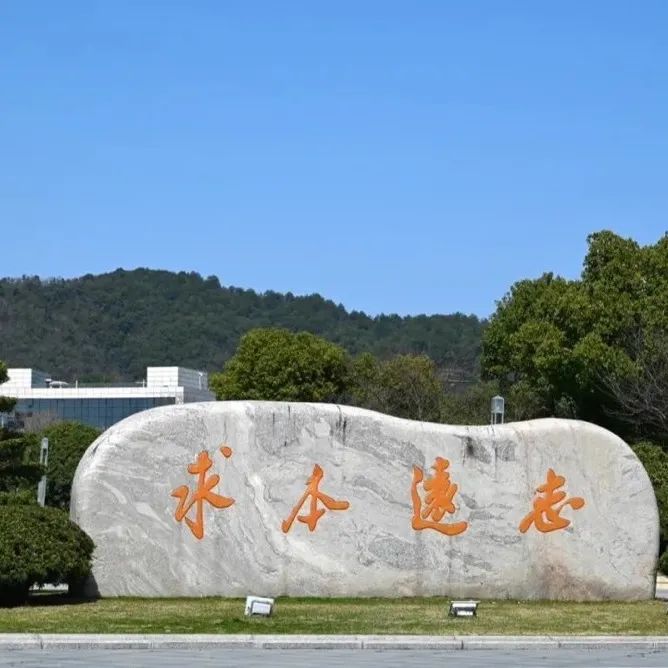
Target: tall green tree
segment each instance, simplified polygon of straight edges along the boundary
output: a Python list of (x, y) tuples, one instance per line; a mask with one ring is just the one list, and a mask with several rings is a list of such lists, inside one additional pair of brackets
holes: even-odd
[[(14, 398), (4, 397), (0, 395), (0, 413), (10, 412), (13, 408), (16, 402)], [(0, 361), (0, 385), (4, 383), (8, 380), (7, 366), (4, 362)]]
[(523, 417), (556, 416), (577, 417), (601, 424), (626, 435), (618, 415), (619, 403), (605, 382), (606, 378), (628, 378), (637, 372), (637, 357), (633, 349), (639, 335), (651, 328), (668, 332), (668, 237), (664, 237), (652, 246), (642, 247), (609, 231), (590, 235), (581, 279), (572, 281), (546, 274), (535, 280), (524, 280), (515, 284), (499, 304), (483, 336), (482, 371), (485, 378), (498, 380), (511, 401), (514, 394), (529, 411)]
[(623, 373), (613, 370), (603, 374), (602, 379), (605, 387), (618, 406), (612, 413), (639, 436), (649, 436), (668, 444), (668, 331), (650, 329), (638, 336), (636, 343), (629, 351), (633, 364), (630, 372)]
[(353, 361), (350, 384), (351, 402), (356, 405), (399, 417), (424, 421), (439, 421), (444, 393), (434, 361), (425, 355), (399, 355), (383, 362), (368, 354), (363, 354)]
[(39, 464), (38, 446), (39, 440), (35, 434), (21, 434), (4, 429), (0, 429), (0, 505), (31, 504), (36, 503), (37, 485), (44, 472), (44, 468)]
[(227, 363), (222, 373), (214, 374), (210, 380), (210, 386), (220, 400), (242, 399), (317, 402), (335, 402), (340, 400), (346, 392), (348, 375), (348, 360), (346, 352), (339, 346), (307, 332), (293, 333), (283, 329), (255, 329), (244, 335), (235, 354)]

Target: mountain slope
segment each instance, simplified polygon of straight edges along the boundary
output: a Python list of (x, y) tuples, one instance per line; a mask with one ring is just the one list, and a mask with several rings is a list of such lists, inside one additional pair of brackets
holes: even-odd
[(483, 323), (476, 317), (461, 314), (405, 317), (395, 315), (372, 317), (360, 312), (347, 312), (344, 307), (316, 295), (302, 297), (272, 292), (259, 294), (251, 290), (220, 286), (217, 277), (202, 278), (198, 273), (172, 272), (144, 269), (118, 270), (111, 273), (74, 279), (0, 279), (0, 358), (12, 366), (30, 366), (46, 370), (59, 378), (93, 380), (141, 379), (147, 365), (180, 365), (218, 371), (234, 351), (241, 335), (251, 328), (273, 326), (310, 331), (342, 345), (352, 353), (368, 351), (382, 357), (408, 352), (426, 353), (456, 376), (471, 377), (476, 374)]

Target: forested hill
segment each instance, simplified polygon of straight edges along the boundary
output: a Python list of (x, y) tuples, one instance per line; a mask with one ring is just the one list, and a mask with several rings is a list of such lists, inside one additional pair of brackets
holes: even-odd
[(235, 350), (241, 335), (251, 328), (273, 326), (309, 331), (340, 344), (353, 354), (368, 351), (380, 357), (409, 352), (429, 354), (443, 370), (469, 377), (476, 373), (483, 324), (478, 318), (461, 314), (407, 317), (391, 316), (370, 317), (360, 312), (350, 311), (318, 295), (300, 297), (272, 292), (259, 294), (254, 291), (221, 286), (216, 277), (203, 278), (196, 273), (176, 273), (146, 269), (118, 270), (107, 274), (70, 279), (0, 279), (0, 358), (10, 366), (30, 366), (51, 372), (55, 376), (79, 381), (142, 379), (146, 365), (179, 365), (218, 371)]

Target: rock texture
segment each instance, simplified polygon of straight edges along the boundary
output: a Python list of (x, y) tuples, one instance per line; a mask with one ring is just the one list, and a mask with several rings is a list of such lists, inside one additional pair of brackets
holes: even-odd
[[(112, 427), (91, 445), (79, 465), (73, 486), (72, 517), (95, 541), (94, 581), (104, 596), (423, 596), (538, 599), (641, 599), (653, 597), (658, 540), (658, 513), (652, 488), (643, 466), (624, 442), (601, 428), (582, 422), (550, 419), (488, 427), (449, 426), (408, 421), (346, 406), (263, 402), (219, 402), (162, 407), (136, 414)], [(554, 472), (551, 489), (545, 488), (550, 469)], [(309, 490), (328, 496), (308, 496)]]

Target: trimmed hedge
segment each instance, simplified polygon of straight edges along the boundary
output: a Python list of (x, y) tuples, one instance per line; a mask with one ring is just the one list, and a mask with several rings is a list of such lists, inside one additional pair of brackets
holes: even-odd
[(93, 542), (80, 528), (70, 521), (66, 512), (52, 508), (36, 506), (5, 506), (0, 509), (0, 605), (15, 605), (24, 602), (32, 585), (76, 583), (91, 573), (91, 559), (94, 548)]

